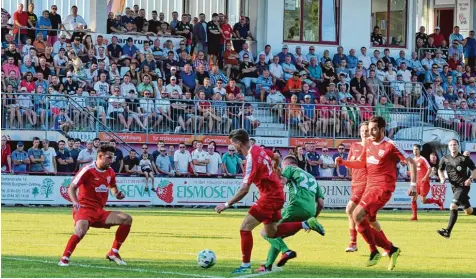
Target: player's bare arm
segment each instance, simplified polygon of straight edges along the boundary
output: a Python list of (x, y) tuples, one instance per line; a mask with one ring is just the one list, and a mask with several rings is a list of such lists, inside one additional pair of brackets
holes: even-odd
[(68, 189), (68, 193), (72, 203), (75, 210), (80, 210), (78, 209), (82, 206), (79, 203), (76, 192), (77, 192), (78, 187), (79, 186), (74, 183), (71, 183)]
[(416, 190), (416, 180), (417, 176), (416, 169), (416, 165), (413, 159), (409, 157), (407, 157), (406, 160), (405, 160), (409, 168), (410, 174), (411, 183), (409, 184), (411, 185), (408, 191), (408, 195), (411, 196), (415, 196), (417, 191)]
[(114, 197), (116, 197), (116, 199), (121, 200), (125, 198), (125, 194), (121, 191), (118, 190), (116, 186), (112, 187), (111, 188), (111, 192)]
[(222, 204), (217, 205), (215, 209), (217, 213), (220, 213), (234, 204), (238, 202), (244, 198), (248, 193), (251, 185), (247, 183), (243, 183), (242, 186), (234, 196), (229, 201)]

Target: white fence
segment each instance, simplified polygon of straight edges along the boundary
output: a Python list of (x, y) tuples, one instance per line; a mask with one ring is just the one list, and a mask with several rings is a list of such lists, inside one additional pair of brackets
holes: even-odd
[[(125, 193), (126, 198), (122, 200), (116, 200), (111, 194), (108, 205), (126, 205), (130, 206), (147, 205), (176, 205), (181, 206), (188, 205), (192, 206), (201, 205), (215, 205), (229, 200), (241, 186), (241, 179), (201, 178), (156, 178), (156, 192), (144, 192), (145, 177), (117, 177), (118, 188)], [(72, 176), (46, 176), (24, 175), (1, 175), (2, 205), (18, 204), (33, 205), (37, 204), (50, 205), (70, 205), (67, 189), (72, 180)], [(340, 181), (322, 180), (318, 182), (325, 193), (325, 208), (340, 208), (345, 207), (350, 197), (350, 181)], [(407, 194), (409, 183), (398, 182), (392, 198), (386, 206), (388, 208), (410, 208), (410, 198)], [(451, 187), (435, 183), (430, 194), (435, 198), (444, 199), (445, 208), (449, 208), (452, 197)], [(249, 194), (236, 206), (251, 206), (259, 197), (257, 189), (253, 186)], [(436, 205), (422, 204), (418, 208), (436, 209)], [(470, 190), (470, 196), (476, 198), (476, 190)]]

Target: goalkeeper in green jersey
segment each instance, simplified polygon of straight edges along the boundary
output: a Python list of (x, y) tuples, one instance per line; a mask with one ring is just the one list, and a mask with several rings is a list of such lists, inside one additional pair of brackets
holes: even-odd
[[(281, 178), (288, 188), (289, 200), (288, 204), (282, 211), (282, 218), (279, 223), (305, 221), (312, 217), (317, 217), (324, 206), (324, 198), (322, 190), (313, 176), (299, 167), (296, 157), (292, 156), (286, 156), (281, 163), (282, 169)], [(289, 249), (281, 237), (273, 238), (263, 237), (271, 244), (266, 263), (256, 270), (256, 272), (266, 272), (271, 271), (273, 264), (280, 252), (283, 254), (277, 265), (279, 267), (285, 265), (287, 261), (297, 256), (296, 252)]]

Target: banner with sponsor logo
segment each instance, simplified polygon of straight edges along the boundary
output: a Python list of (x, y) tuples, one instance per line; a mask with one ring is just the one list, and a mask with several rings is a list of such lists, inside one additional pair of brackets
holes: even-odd
[(153, 43), (156, 39), (160, 39), (160, 48), (166, 48), (164, 45), (167, 40), (173, 41), (174, 49), (178, 49), (180, 46), (180, 42), (185, 38), (181, 37), (177, 37), (173, 36), (168, 37), (160, 36), (150, 36), (130, 34), (115, 34), (95, 33), (91, 33), (91, 35), (93, 42), (96, 42), (98, 35), (102, 35), (104, 40), (106, 40), (109, 45), (112, 41), (112, 37), (115, 36), (118, 38), (118, 44), (122, 46), (126, 44), (129, 37), (133, 37), (133, 43), (138, 49), (142, 49), (145, 41), (152, 41), (151, 47), (153, 47)]
[[(117, 186), (125, 195), (124, 200), (117, 200), (110, 193), (108, 205), (126, 205), (130, 206), (139, 205), (188, 205), (192, 206), (201, 205), (215, 205), (229, 200), (238, 190), (241, 186), (241, 179), (206, 178), (155, 178), (155, 191), (145, 191), (145, 177), (117, 177)], [(2, 187), (2, 204), (33, 204), (66, 205), (71, 204), (68, 192), (68, 188), (72, 180), (72, 176), (46, 176), (24, 175), (1, 175)], [(344, 208), (349, 200), (351, 194), (350, 181), (342, 181), (322, 180), (318, 182), (324, 193), (326, 208)], [(410, 183), (398, 182), (394, 193), (386, 208), (410, 208), (411, 198), (406, 194)], [(445, 208), (449, 208), (452, 197), (452, 191), (447, 189), (449, 185), (433, 183), (429, 195), (436, 199), (440, 199), (444, 201)], [(236, 206), (250, 206), (259, 199), (259, 194), (256, 187), (252, 185), (251, 192)], [(427, 204), (419, 204), (419, 208), (436, 209), (437, 205)], [(476, 189), (472, 189), (469, 196), (476, 198)], [(286, 189), (286, 199), (288, 198)]]

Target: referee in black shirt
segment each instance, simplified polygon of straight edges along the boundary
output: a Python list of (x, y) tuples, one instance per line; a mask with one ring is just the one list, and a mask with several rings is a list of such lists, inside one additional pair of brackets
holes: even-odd
[(449, 181), (451, 184), (454, 196), (450, 208), (450, 217), (448, 225), (446, 229), (442, 229), (437, 231), (440, 235), (446, 238), (449, 238), (452, 230), (458, 218), (458, 207), (462, 206), (467, 215), (476, 215), (476, 210), (473, 210), (469, 201), (469, 193), (472, 180), (476, 177), (476, 167), (473, 161), (467, 156), (462, 155), (459, 151), (459, 142), (455, 139), (449, 141), (448, 146), (450, 154), (445, 156), (440, 160), (438, 173), (441, 183), (445, 182), (444, 170), (446, 170)]

